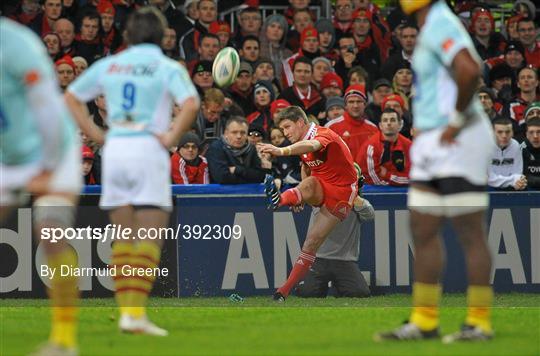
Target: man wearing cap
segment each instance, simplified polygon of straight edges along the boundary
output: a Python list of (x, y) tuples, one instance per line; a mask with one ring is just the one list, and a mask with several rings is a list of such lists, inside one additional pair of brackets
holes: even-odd
[(495, 31), (495, 22), (491, 12), (481, 7), (479, 10), (473, 13), (470, 28), (471, 36), (476, 49), (483, 60), (501, 55), (506, 45), (504, 37), (499, 33)]
[(343, 81), (339, 75), (334, 72), (329, 72), (324, 75), (320, 84), (320, 91), (323, 97), (327, 100), (332, 97), (341, 97), (343, 94)]
[(294, 54), (290, 57), (283, 61), (282, 78), (282, 87), (285, 88), (289, 87), (293, 85), (294, 79), (293, 67), (296, 60), (301, 57), (305, 57), (312, 60), (320, 56), (318, 33), (315, 28), (310, 26), (304, 29), (301, 34), (300, 39), (300, 44), (301, 48)]
[(382, 113), (382, 102), (384, 98), (392, 93), (392, 86), (389, 80), (382, 78), (375, 81), (373, 85), (372, 94), (372, 100), (366, 107), (365, 112), (369, 120), (374, 124), (378, 124), (380, 117)]
[(210, 184), (209, 176), (208, 165), (206, 158), (199, 154), (199, 149), (201, 145), (201, 142), (198, 136), (194, 133), (188, 132), (181, 137), (176, 150), (171, 157), (171, 175), (173, 184)]
[(345, 110), (345, 103), (343, 98), (341, 97), (332, 97), (326, 100), (326, 121), (330, 121), (336, 119), (340, 117), (344, 114)]
[[(412, 135), (411, 131), (412, 123), (411, 113), (407, 110), (404, 99), (401, 95), (393, 93), (385, 97), (384, 97), (381, 103), (381, 110), (383, 111), (386, 109), (392, 109), (396, 111), (399, 115), (402, 120), (403, 124), (401, 130), (401, 134), (410, 139)], [(379, 123), (379, 119), (373, 122), (378, 125)]]
[(407, 22), (401, 26), (400, 34), (398, 38), (401, 49), (401, 51), (394, 54), (389, 57), (387, 61), (383, 65), (381, 71), (381, 76), (389, 80), (392, 80), (394, 74), (402, 61), (406, 61), (410, 63), (412, 60), (412, 56), (414, 48), (416, 44), (416, 39), (418, 32), (418, 28), (414, 24)]
[(312, 64), (310, 59), (306, 57), (298, 57), (294, 63), (293, 68), (293, 85), (284, 89), (278, 97), (286, 100), (293, 105), (299, 106), (305, 111), (307, 115), (312, 115), (317, 118), (320, 112), (324, 111), (324, 99), (314, 85), (311, 83), (313, 70)]
[(66, 55), (55, 62), (55, 65), (59, 83), (61, 90), (65, 91), (69, 84), (74, 81), (75, 77), (76, 67), (70, 55)]
[(82, 149), (82, 173), (84, 180), (85, 185), (93, 185), (100, 184), (100, 182), (97, 178), (98, 178), (93, 169), (94, 165), (95, 155), (91, 148), (83, 144)]
[(335, 48), (336, 38), (335, 28), (333, 26), (331, 20), (322, 18), (316, 21), (315, 27), (318, 32), (319, 48), (321, 55), (329, 60), (334, 63), (339, 59), (339, 55)]
[(364, 175), (366, 184), (378, 185), (403, 186), (408, 185), (409, 181), (410, 161), (409, 153), (411, 144), (410, 140), (399, 133), (403, 124), (403, 122), (399, 114), (394, 109), (385, 109), (381, 116), (379, 126), (380, 131), (369, 138), (361, 147), (355, 160), (360, 166)]
[(540, 103), (536, 103), (536, 107), (530, 109), (535, 110), (539, 112), (531, 114), (527, 121), (526, 140), (521, 144), (521, 148), (523, 157), (523, 174), (525, 175), (529, 188), (540, 189)]
[(341, 136), (348, 146), (353, 157), (357, 157), (360, 148), (368, 138), (378, 132), (378, 127), (368, 120), (364, 112), (367, 101), (367, 97), (365, 93), (365, 87), (361, 85), (353, 85), (348, 87), (345, 93), (345, 112), (342, 116), (328, 122), (325, 127), (329, 128)]
[(527, 63), (537, 68), (540, 68), (540, 42), (536, 38), (537, 31), (535, 22), (529, 18), (523, 18), (518, 21), (517, 28), (518, 33), (520, 42), (522, 43), (525, 49), (525, 55)]
[(211, 23), (209, 27), (209, 32), (218, 36), (219, 40), (220, 48), (221, 49), (228, 46), (231, 46), (231, 28), (229, 24), (225, 21), (218, 20)]
[[(373, 28), (371, 15), (370, 11), (358, 9), (353, 14), (353, 22), (352, 33), (359, 51), (360, 58), (366, 58), (368, 63), (369, 63), (374, 67), (379, 67), (383, 60), (386, 60), (388, 47), (381, 39), (375, 38), (374, 33), (370, 30)], [(369, 68), (364, 68), (367, 70), (372, 70)]]
[(253, 99), (253, 88), (252, 79), (253, 71), (252, 67), (249, 63), (242, 61), (240, 65), (239, 73), (235, 81), (225, 92), (228, 97), (242, 109), (245, 115), (248, 115), (253, 112), (257, 110), (254, 104)]
[(253, 92), (254, 100), (253, 100), (257, 110), (247, 116), (247, 120), (250, 125), (253, 124), (260, 126), (268, 133), (274, 125), (270, 108), (271, 104), (275, 98), (271, 82), (264, 80), (260, 80), (255, 83)]
[(104, 47), (105, 54), (114, 53), (116, 49), (120, 46), (122, 42), (122, 38), (121, 34), (114, 25), (116, 10), (110, 0), (100, 0), (96, 8), (100, 16), (101, 20), (101, 26), (103, 34), (102, 40)]
[(270, 110), (272, 116), (272, 120), (275, 122), (276, 115), (284, 109), (292, 105), (289, 102), (284, 99), (277, 99), (271, 103)]
[(486, 113), (490, 119), (492, 121), (501, 117), (501, 115), (499, 115), (495, 106), (496, 100), (495, 94), (493, 90), (487, 87), (483, 87), (478, 90), (478, 97)]
[(444, 343), (463, 341), (484, 341), (493, 338), (490, 313), (494, 293), (490, 284), (491, 268), (491, 258), (484, 229), (485, 212), (490, 201), (485, 190), (490, 159), (495, 143), (490, 122), (475, 94), (481, 74), (482, 62), (467, 31), (445, 2), (438, 0), (399, 0), (405, 14), (415, 16), (420, 32), (414, 52), (412, 67), (415, 73), (415, 86), (416, 92), (413, 108), (415, 138), (411, 150), (410, 186), (408, 193), (408, 205), (410, 213), (410, 224), (414, 245), (414, 279), (412, 295), (413, 310), (408, 321), (394, 330), (375, 334), (375, 341), (399, 341), (439, 338), (439, 305), (441, 297), (444, 254), (439, 232), (446, 219), (450, 220), (462, 244), (468, 269), (467, 314), (462, 330), (443, 338)]
[(513, 73), (512, 69), (509, 65), (505, 63), (501, 63), (496, 65), (489, 70), (489, 85), (495, 92), (498, 97), (507, 97), (509, 94), (511, 99), (511, 89), (513, 77)]
[(191, 69), (192, 80), (196, 87), (199, 95), (203, 95), (205, 91), (213, 87), (214, 81), (213, 83), (212, 70), (212, 62), (205, 60), (195, 61), (193, 68)]
[(526, 123), (531, 119), (536, 118), (540, 118), (540, 101), (535, 101), (528, 105), (525, 111), (524, 115)]
[(504, 51), (504, 54), (497, 57), (490, 58), (485, 61), (488, 68), (491, 68), (498, 64), (505, 63), (511, 67), (514, 72), (516, 72), (520, 69), (526, 65), (525, 50), (522, 44), (518, 41), (509, 41)]

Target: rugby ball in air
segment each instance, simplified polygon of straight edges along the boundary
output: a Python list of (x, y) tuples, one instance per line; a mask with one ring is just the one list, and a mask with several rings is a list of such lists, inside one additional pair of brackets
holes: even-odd
[(212, 72), (213, 79), (215, 84), (220, 87), (224, 88), (229, 86), (234, 83), (236, 79), (239, 72), (240, 66), (240, 58), (238, 52), (234, 48), (230, 47), (225, 47), (218, 53), (213, 63)]

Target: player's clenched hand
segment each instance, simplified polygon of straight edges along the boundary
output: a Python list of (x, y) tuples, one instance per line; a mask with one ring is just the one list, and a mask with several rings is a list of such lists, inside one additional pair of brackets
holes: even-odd
[(304, 208), (304, 203), (297, 205), (290, 207), (290, 208), (293, 212), (297, 213), (301, 212)]
[(270, 154), (274, 156), (281, 156), (281, 149), (273, 145), (269, 144), (262, 143), (258, 143), (257, 146), (258, 149), (261, 154), (268, 153), (266, 154)]
[(443, 132), (440, 140), (442, 145), (449, 145), (455, 143), (456, 141), (455, 139), (461, 130), (462, 129), (452, 126), (448, 125), (446, 128)]
[(38, 195), (46, 194), (48, 191), (50, 180), (52, 176), (52, 171), (42, 171), (41, 173), (32, 178), (28, 184), (27, 183), (26, 189), (29, 193), (33, 194)]

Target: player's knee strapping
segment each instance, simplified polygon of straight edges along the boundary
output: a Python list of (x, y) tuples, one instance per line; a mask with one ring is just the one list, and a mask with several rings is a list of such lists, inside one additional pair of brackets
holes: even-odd
[(57, 195), (46, 195), (36, 199), (33, 205), (34, 208), (33, 213), (34, 222), (39, 225), (45, 224), (65, 228), (73, 226), (75, 219), (75, 211), (76, 209), (72, 201), (65, 197)]

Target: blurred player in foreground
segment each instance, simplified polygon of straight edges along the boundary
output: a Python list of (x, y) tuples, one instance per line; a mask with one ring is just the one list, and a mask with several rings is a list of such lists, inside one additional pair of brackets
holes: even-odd
[(494, 138), (488, 119), (474, 93), (481, 73), (481, 61), (468, 34), (458, 19), (451, 11), (444, 1), (416, 0), (399, 0), (405, 13), (414, 14), (421, 29), (413, 55), (413, 69), (416, 75), (415, 87), (416, 91), (413, 109), (416, 134), (411, 151), (412, 168), (410, 174), (411, 183), (408, 195), (412, 232), (415, 248), (413, 297), (413, 310), (408, 322), (394, 331), (376, 334), (375, 340), (403, 340), (435, 338), (439, 336), (439, 305), (442, 289), (440, 283), (444, 266), (444, 252), (439, 232), (446, 218), (450, 220), (465, 252), (468, 285), (467, 296), (468, 307), (465, 322), (460, 331), (442, 338), (445, 343), (464, 340), (489, 340), (493, 335), (490, 316), (493, 294), (490, 284), (491, 259), (484, 224), (484, 215), (489, 203), (486, 187), (490, 153), (494, 151)]
[[(2, 42), (0, 54), (0, 160), (1, 168), (0, 191), (0, 219), (5, 219), (10, 209), (20, 204), (18, 197), (20, 192), (25, 190), (34, 195), (33, 217), (36, 236), (41, 236), (41, 229), (46, 227), (67, 228), (73, 226), (78, 196), (82, 186), (80, 154), (80, 146), (77, 141), (75, 127), (62, 98), (53, 65), (41, 41), (27, 28), (3, 17), (0, 20), (0, 37)], [(52, 323), (49, 341), (36, 353), (40, 355), (77, 355), (76, 333), (78, 292), (77, 278), (70, 276), (61, 276), (59, 271), (53, 275), (49, 291), (52, 310)], [(77, 266), (77, 254), (68, 244), (61, 240), (54, 244), (42, 239), (47, 257), (48, 267), (58, 270), (64, 265)]]
[(265, 192), (269, 200), (270, 207), (274, 210), (281, 206), (289, 206), (296, 210), (301, 209), (305, 203), (313, 206), (320, 207), (320, 212), (315, 218), (307, 233), (306, 239), (299, 256), (285, 284), (277, 290), (273, 300), (284, 301), (294, 286), (305, 277), (316, 257), (316, 252), (336, 225), (348, 216), (358, 193), (358, 176), (350, 150), (342, 139), (330, 129), (309, 123), (304, 111), (299, 106), (292, 106), (285, 109), (278, 114), (275, 121), (292, 145), (279, 148), (269, 144), (259, 144), (260, 152), (280, 156), (299, 155), (303, 163), (302, 168), (302, 180), (297, 187), (289, 189), (282, 194), (276, 186), (272, 176), (267, 175), (265, 181)]
[[(170, 160), (167, 149), (176, 145), (179, 139), (191, 126), (199, 109), (199, 98), (186, 70), (176, 62), (164, 56), (159, 46), (167, 24), (162, 14), (153, 7), (144, 7), (129, 16), (126, 29), (130, 47), (117, 55), (100, 60), (90, 67), (67, 89), (66, 100), (82, 130), (94, 141), (100, 143), (104, 142), (102, 179), (103, 189), (100, 204), (102, 208), (110, 211), (109, 216), (112, 223), (132, 230), (133, 234), (130, 240), (118, 240), (114, 242), (111, 265), (116, 267), (117, 275), (114, 279), (116, 291), (115, 297), (120, 308), (119, 328), (124, 332), (166, 336), (168, 332), (149, 321), (146, 315), (147, 299), (157, 275), (163, 241), (138, 239), (138, 231), (167, 227), (172, 204), (170, 185)], [(95, 98), (101, 94), (105, 95), (108, 112), (109, 130), (105, 141), (104, 132), (90, 120), (85, 103)], [(149, 268), (157, 272), (129, 276), (121, 272), (127, 267), (132, 268)], [(182, 108), (171, 125), (170, 120), (173, 102)]]

